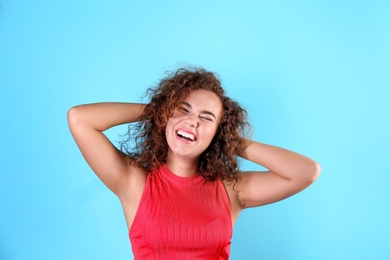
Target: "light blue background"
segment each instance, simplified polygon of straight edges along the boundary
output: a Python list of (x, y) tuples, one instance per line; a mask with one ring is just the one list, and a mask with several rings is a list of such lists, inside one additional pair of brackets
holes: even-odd
[[(118, 0), (84, 1), (66, 0), (54, 1), (0, 0), (0, 150), (0, 259), (133, 259), (120, 202), (98, 179), (84, 161), (67, 128), (66, 113), (71, 106), (83, 103), (106, 101), (123, 101), (140, 102), (145, 89), (157, 83), (166, 70), (172, 70), (183, 64), (199, 65), (218, 73), (229, 94), (247, 108), (257, 140), (291, 149), (312, 157), (321, 163), (323, 170), (318, 181), (302, 193), (276, 204), (244, 211), (238, 221), (234, 232), (231, 259), (390, 259), (389, 144), (390, 122), (390, 1), (245, 1), (132, 1)], [(118, 141), (125, 128), (118, 126), (107, 133), (113, 141)], [(243, 169), (256, 167), (245, 163)]]

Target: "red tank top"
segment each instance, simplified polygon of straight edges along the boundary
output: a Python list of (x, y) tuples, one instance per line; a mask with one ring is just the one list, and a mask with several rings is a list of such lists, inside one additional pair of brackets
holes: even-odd
[(176, 175), (164, 165), (158, 170), (153, 172), (148, 175), (144, 191), (135, 217), (129, 232), (132, 249), (135, 259), (228, 259), (230, 252), (230, 248), (232, 233), (232, 227), (230, 205), (229, 199), (222, 181), (207, 181), (200, 175), (184, 178)]

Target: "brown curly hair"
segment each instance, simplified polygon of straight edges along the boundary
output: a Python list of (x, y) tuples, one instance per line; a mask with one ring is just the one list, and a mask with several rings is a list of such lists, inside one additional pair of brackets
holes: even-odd
[[(214, 180), (218, 179), (232, 181), (237, 181), (237, 173), (239, 170), (239, 165), (237, 159), (237, 155), (243, 147), (243, 139), (241, 138), (246, 136), (250, 127), (247, 121), (247, 113), (238, 103), (226, 96), (220, 82), (213, 73), (209, 72), (202, 68), (186, 67), (188, 68), (182, 68), (162, 79), (156, 88), (149, 88), (144, 96), (149, 96), (150, 100), (144, 110), (139, 121), (135, 124), (130, 124), (127, 133), (128, 138), (121, 143), (121, 150), (128, 154), (133, 159), (135, 164), (139, 167), (143, 167), (149, 172), (156, 169), (166, 162), (168, 150), (168, 146), (165, 135), (165, 131), (168, 120), (172, 115), (175, 109), (192, 91), (199, 89), (211, 91), (217, 95), (220, 99), (222, 104), (222, 114), (218, 129), (210, 145), (201, 155), (199, 161), (199, 172), (206, 180)], [(128, 143), (134, 137), (135, 143), (130, 151), (128, 149)]]

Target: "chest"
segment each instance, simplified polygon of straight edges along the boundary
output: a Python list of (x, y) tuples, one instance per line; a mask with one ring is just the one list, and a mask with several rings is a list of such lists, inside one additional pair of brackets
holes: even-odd
[(140, 248), (150, 248), (147, 250), (153, 250), (161, 252), (182, 252), (185, 247), (193, 253), (197, 251), (201, 252), (206, 249), (218, 252), (229, 246), (232, 233), (232, 229), (229, 204), (226, 192), (220, 183), (198, 183), (195, 185), (179, 185), (175, 183), (165, 182), (155, 182), (151, 181), (146, 186), (137, 213), (130, 231), (130, 238), (133, 246), (139, 243)]

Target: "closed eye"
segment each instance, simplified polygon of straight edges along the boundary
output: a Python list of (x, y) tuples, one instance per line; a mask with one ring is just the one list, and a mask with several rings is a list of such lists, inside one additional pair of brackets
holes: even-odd
[(200, 117), (200, 119), (205, 120), (212, 122), (213, 122), (213, 119), (208, 117)]
[(185, 113), (189, 113), (189, 110), (187, 108), (183, 107), (179, 107), (179, 109), (180, 111)]

